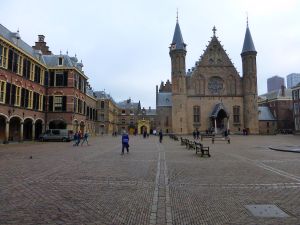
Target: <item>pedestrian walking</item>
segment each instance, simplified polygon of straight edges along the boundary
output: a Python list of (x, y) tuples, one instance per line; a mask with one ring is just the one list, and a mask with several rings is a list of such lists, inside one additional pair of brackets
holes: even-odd
[(159, 142), (162, 143), (163, 135), (162, 130), (160, 130), (159, 133)]
[(81, 144), (82, 147), (85, 142), (86, 142), (89, 147), (88, 138), (88, 134), (86, 131), (83, 137), (83, 140)]
[(196, 132), (196, 137), (198, 140), (200, 136), (200, 132), (197, 127)]
[(129, 137), (127, 132), (125, 131), (123, 131), (122, 138), (122, 153), (121, 153), (123, 156), (124, 152), (125, 147), (126, 149), (128, 154), (129, 152)]
[(76, 146), (77, 145), (78, 137), (78, 132), (75, 132), (73, 136), (73, 140), (74, 142), (73, 146)]
[(79, 146), (79, 145), (81, 138), (81, 134), (79, 131), (77, 134), (77, 140), (75, 145), (78, 146)]
[(193, 134), (193, 138), (196, 139), (196, 131), (194, 129)]

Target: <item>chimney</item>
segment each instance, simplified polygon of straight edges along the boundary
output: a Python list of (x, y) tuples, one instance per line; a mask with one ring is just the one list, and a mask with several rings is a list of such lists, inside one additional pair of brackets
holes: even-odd
[(53, 52), (49, 51), (49, 47), (47, 46), (45, 41), (43, 40), (45, 40), (45, 36), (43, 35), (38, 35), (38, 40), (39, 41), (35, 42), (35, 46), (32, 46), (32, 48), (36, 50), (40, 50), (41, 51), (43, 55), (51, 55), (52, 53)]

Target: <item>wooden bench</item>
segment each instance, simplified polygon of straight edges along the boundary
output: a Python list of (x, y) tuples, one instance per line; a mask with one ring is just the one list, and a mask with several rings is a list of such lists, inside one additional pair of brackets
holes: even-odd
[(185, 139), (181, 137), (180, 136), (181, 144), (182, 145), (186, 145), (187, 139)]
[(228, 143), (229, 145), (230, 143), (230, 137), (229, 136), (225, 137), (221, 136), (220, 137), (218, 136), (214, 136), (216, 137), (212, 137), (212, 143), (213, 145), (215, 141), (224, 141)]
[(172, 134), (170, 134), (169, 137), (174, 140), (177, 141), (178, 141), (178, 137), (176, 135)]
[(201, 140), (202, 142), (204, 138), (212, 138), (216, 136), (213, 134), (201, 134)]
[(212, 157), (211, 156), (209, 152), (209, 146), (202, 146), (204, 145), (199, 142), (194, 142), (195, 146), (196, 154), (199, 152), (200, 153), (201, 151), (201, 157), (204, 157), (202, 156), (207, 155), (208, 157)]
[(187, 145), (188, 150), (192, 149), (196, 149), (195, 142), (196, 141), (187, 140), (188, 144)]

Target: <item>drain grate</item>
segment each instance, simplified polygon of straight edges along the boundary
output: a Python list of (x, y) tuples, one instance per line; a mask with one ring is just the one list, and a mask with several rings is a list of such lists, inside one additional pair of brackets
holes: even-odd
[(289, 215), (287, 214), (275, 205), (245, 205), (245, 206), (254, 216), (259, 217), (274, 217), (278, 218), (289, 217)]

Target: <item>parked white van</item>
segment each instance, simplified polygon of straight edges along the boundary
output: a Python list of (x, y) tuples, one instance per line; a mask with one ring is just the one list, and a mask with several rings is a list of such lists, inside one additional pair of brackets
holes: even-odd
[(40, 135), (39, 140), (42, 141), (51, 141), (53, 140), (58, 141), (62, 141), (64, 142), (72, 140), (68, 130), (66, 129), (48, 129), (44, 134)]

